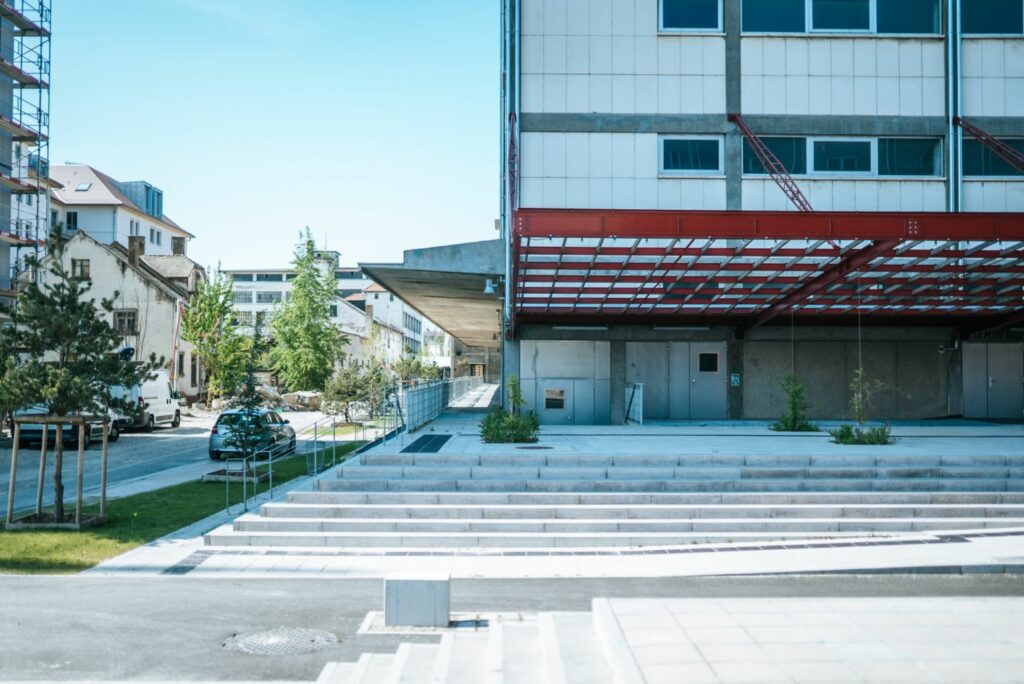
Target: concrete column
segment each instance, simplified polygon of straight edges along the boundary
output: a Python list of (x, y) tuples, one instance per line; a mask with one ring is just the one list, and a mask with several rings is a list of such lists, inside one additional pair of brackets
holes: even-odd
[(626, 349), (626, 341), (610, 341), (610, 421), (612, 425), (625, 424)]
[[(743, 387), (745, 383), (743, 368), (743, 340), (732, 339), (727, 344), (727, 383), (729, 383), (727, 390), (727, 416), (731, 419), (743, 419)], [(740, 386), (732, 386), (731, 379), (732, 374), (739, 374)]]
[[(723, 26), (725, 35), (726, 107), (727, 113), (742, 113), (741, 86), (741, 0), (724, 0), (723, 13)], [(743, 141), (742, 136), (735, 126), (731, 126), (725, 137), (726, 202), (728, 210), (742, 210), (742, 157)]]
[(500, 378), (502, 390), (502, 405), (508, 410), (507, 382), (508, 378), (513, 375), (521, 380), (520, 363), (520, 343), (518, 339), (512, 340), (507, 340), (502, 341), (501, 358), (501, 364), (504, 377)]

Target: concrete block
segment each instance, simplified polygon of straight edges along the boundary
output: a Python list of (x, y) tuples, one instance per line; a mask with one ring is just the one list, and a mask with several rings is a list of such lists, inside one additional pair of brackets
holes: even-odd
[(450, 576), (446, 574), (435, 574), (399, 575), (385, 576), (384, 585), (385, 626), (447, 627), (449, 622), (450, 602)]

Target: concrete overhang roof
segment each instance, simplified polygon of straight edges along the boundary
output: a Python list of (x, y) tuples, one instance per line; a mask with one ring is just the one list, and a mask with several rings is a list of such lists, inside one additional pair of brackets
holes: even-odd
[(501, 320), (501, 302), (497, 296), (483, 293), (488, 278), (496, 282), (503, 272), (504, 249), (501, 239), (404, 251), (402, 264), (359, 264), (364, 273), (464, 344), (471, 346), (496, 348), (500, 346)]

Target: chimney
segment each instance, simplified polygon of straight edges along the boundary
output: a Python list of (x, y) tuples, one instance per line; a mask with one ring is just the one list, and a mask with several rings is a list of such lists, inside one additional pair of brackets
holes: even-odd
[(128, 259), (130, 264), (134, 267), (138, 267), (140, 257), (145, 254), (145, 236), (130, 236), (128, 239)]
[(185, 256), (186, 250), (186, 241), (184, 237), (172, 237), (172, 255)]

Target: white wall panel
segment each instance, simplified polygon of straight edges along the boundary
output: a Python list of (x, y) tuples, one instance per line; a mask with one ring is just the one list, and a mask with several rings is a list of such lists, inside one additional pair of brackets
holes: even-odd
[(968, 116), (1024, 116), (1024, 42), (1019, 39), (964, 39), (963, 72), (964, 113)]
[[(822, 211), (945, 211), (945, 184), (941, 181), (864, 180), (827, 180), (800, 178), (796, 181), (815, 209)], [(758, 179), (748, 178), (743, 180), (743, 209), (754, 211), (794, 211), (795, 207), (771, 179)]]
[(985, 180), (987, 181), (965, 181), (963, 187), (963, 205), (965, 211), (976, 212), (1024, 212), (1024, 181)]

